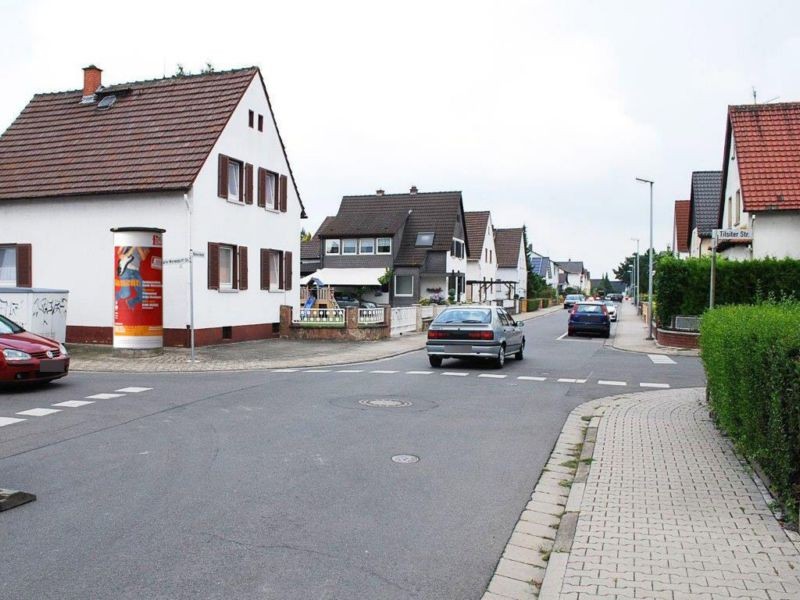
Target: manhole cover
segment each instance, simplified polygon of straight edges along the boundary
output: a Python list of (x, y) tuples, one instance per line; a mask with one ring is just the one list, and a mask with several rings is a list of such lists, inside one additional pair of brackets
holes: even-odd
[(402, 464), (409, 464), (419, 462), (420, 458), (416, 456), (407, 454), (394, 455), (391, 460), (394, 462)]
[(359, 401), (359, 404), (367, 406), (385, 408), (394, 408), (407, 407), (412, 405), (412, 403), (408, 401), (395, 400), (391, 399), (371, 399), (369, 400), (363, 400)]

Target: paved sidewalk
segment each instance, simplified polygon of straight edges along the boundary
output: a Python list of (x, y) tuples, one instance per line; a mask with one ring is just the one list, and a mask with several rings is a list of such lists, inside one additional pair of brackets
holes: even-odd
[[(182, 348), (166, 348), (161, 356), (137, 358), (126, 358), (114, 357), (110, 346), (69, 344), (72, 371), (117, 372), (192, 372), (249, 370), (308, 367), (349, 364), (392, 357), (424, 348), (426, 333), (413, 333), (378, 341), (308, 341), (275, 339), (201, 347), (196, 349), (196, 363), (191, 363), (189, 350)], [(526, 321), (559, 311), (561, 307), (558, 306), (519, 315), (517, 319)]]
[(646, 324), (638, 314), (634, 305), (629, 302), (624, 302), (619, 305), (618, 312), (618, 320), (614, 336), (610, 343), (613, 347), (622, 350), (655, 354), (663, 354), (693, 356), (699, 356), (699, 351), (692, 349), (684, 349), (667, 347), (658, 345), (655, 340), (647, 340), (648, 328)]
[[(800, 535), (785, 531), (769, 509), (770, 495), (736, 456), (729, 441), (721, 435), (710, 420), (703, 389), (684, 389), (617, 397), (598, 410), (592, 424), (597, 426), (594, 453), (586, 484), (573, 484), (565, 510), (579, 510), (572, 546), (551, 555), (539, 598), (577, 600), (618, 598), (677, 599), (749, 598), (797, 600), (800, 596)], [(528, 595), (511, 595), (515, 598), (536, 596), (534, 590)]]

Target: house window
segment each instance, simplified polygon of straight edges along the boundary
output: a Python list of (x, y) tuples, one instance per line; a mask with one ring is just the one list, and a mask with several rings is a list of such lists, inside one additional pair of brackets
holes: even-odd
[(221, 245), (219, 247), (219, 289), (233, 289), (234, 261), (234, 250), (233, 246)]
[(258, 117), (258, 131), (262, 133), (263, 129), (264, 118), (262, 114), (259, 114)]
[(732, 214), (732, 197), (728, 197), (727, 208), (727, 224), (728, 228), (732, 227), (732, 221), (733, 223)]
[(421, 247), (428, 247), (433, 245), (434, 236), (434, 232), (421, 232), (417, 234), (416, 241), (416, 246)]
[(357, 239), (343, 239), (342, 242), (342, 254), (357, 254)]
[(404, 296), (406, 297), (413, 296), (413, 275), (395, 275), (395, 296)]
[(229, 159), (228, 164), (228, 195), (227, 197), (229, 201), (242, 202), (241, 189), (241, 181), (242, 165), (237, 161)]
[(17, 270), (16, 266), (17, 258), (16, 246), (0, 246), (0, 287), (16, 287), (17, 283)]
[(254, 123), (254, 111), (249, 109), (248, 114), (248, 126), (253, 129)]
[(375, 254), (375, 239), (371, 238), (361, 238), (359, 241), (359, 254)]
[(326, 255), (339, 255), (341, 250), (340, 240), (336, 239), (326, 239), (325, 242), (325, 251)]
[(269, 254), (269, 291), (277, 291), (283, 289), (283, 286), (281, 268), (283, 257), (283, 251), (271, 251)]
[(377, 238), (377, 254), (391, 254), (392, 249), (391, 248), (392, 239), (388, 237), (383, 238)]
[(739, 226), (741, 219), (741, 194), (740, 190), (736, 190), (736, 197), (735, 220), (735, 225)]
[(461, 240), (454, 238), (451, 245), (451, 254), (456, 258), (464, 258), (465, 252), (465, 243)]
[(279, 209), (278, 202), (278, 198), (279, 196), (277, 190), (278, 182), (278, 178), (277, 174), (270, 172), (266, 172), (265, 181), (266, 206), (277, 211)]

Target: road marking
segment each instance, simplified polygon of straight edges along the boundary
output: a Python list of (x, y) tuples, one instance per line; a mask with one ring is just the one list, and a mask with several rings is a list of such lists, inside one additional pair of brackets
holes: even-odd
[(343, 370), (338, 370), (335, 372), (342, 373), (362, 373), (363, 371), (364, 370), (354, 369), (341, 369)]
[(576, 379), (576, 381), (575, 382), (579, 384), (585, 384), (587, 381), (587, 379)]
[(546, 381), (546, 377), (526, 376), (518, 376), (517, 378), (518, 380), (531, 381)]
[(293, 373), (298, 371), (300, 369), (287, 368), (283, 368), (281, 369), (277, 369), (273, 370), (273, 372), (278, 373)]
[(676, 364), (674, 360), (672, 360), (669, 356), (657, 354), (648, 354), (648, 356), (654, 364)]
[(413, 375), (429, 375), (434, 373), (431, 371), (407, 371), (406, 374)]
[(398, 372), (395, 370), (373, 370), (369, 372), (371, 373), (378, 374), (394, 374)]
[(8, 417), (0, 417), (0, 427), (2, 427), (25, 421), (25, 419), (12, 418)]
[(52, 404), (51, 406), (67, 407), (74, 408), (94, 403), (93, 401), (71, 400), (73, 401), (68, 401)]
[(478, 377), (483, 378), (488, 378), (503, 379), (507, 377), (507, 375), (489, 374), (479, 374)]
[(447, 376), (457, 376), (464, 377), (469, 375), (469, 373), (465, 372), (443, 372), (442, 375)]
[(59, 412), (62, 412), (58, 409), (35, 408), (16, 413), (17, 415), (34, 416), (45, 416)]
[(86, 399), (103, 400), (116, 398), (124, 396), (124, 394), (110, 393), (101, 393), (85, 397)]
[(310, 370), (305, 370), (302, 372), (307, 373), (328, 373), (332, 371), (328, 369), (308, 369)]
[(568, 335), (568, 332), (564, 332), (562, 335), (556, 338), (556, 341), (560, 341), (561, 340)]
[(652, 383), (642, 382), (644, 383), (640, 383), (640, 387), (651, 388), (658, 388), (665, 389), (670, 388), (670, 384), (662, 383)]
[(152, 390), (154, 388), (144, 387), (129, 387), (116, 390), (116, 392), (125, 393), (139, 393)]
[(577, 381), (576, 379), (572, 378), (559, 378), (557, 381), (561, 383), (576, 383)]
[(627, 386), (627, 383), (623, 381), (603, 380), (599, 380), (598, 383), (599, 385), (616, 386)]

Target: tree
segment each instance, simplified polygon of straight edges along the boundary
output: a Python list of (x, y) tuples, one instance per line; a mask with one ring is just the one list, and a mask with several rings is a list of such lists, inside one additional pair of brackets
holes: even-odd
[(531, 296), (531, 290), (537, 288), (537, 283), (534, 278), (535, 274), (531, 270), (532, 258), (533, 251), (531, 246), (528, 241), (526, 225), (523, 225), (523, 246), (525, 250), (525, 254), (527, 293), (528, 297), (537, 297), (535, 296)]
[(302, 242), (306, 242), (311, 241), (312, 237), (311, 233), (306, 231), (305, 228), (301, 228), (300, 237), (300, 241)]
[[(612, 270), (617, 279), (622, 281), (627, 285), (632, 285), (631, 276), (631, 271), (634, 267), (635, 261), (635, 254), (625, 258), (625, 259), (618, 267)], [(646, 249), (639, 257), (639, 289), (640, 293), (647, 293), (648, 281), (649, 257)], [(653, 263), (655, 272), (659, 260), (663, 257), (672, 255), (669, 250), (658, 252), (654, 252), (654, 258)]]
[(208, 62), (207, 62), (205, 66), (200, 72), (202, 74), (210, 74), (215, 72), (215, 69), (212, 63)]

